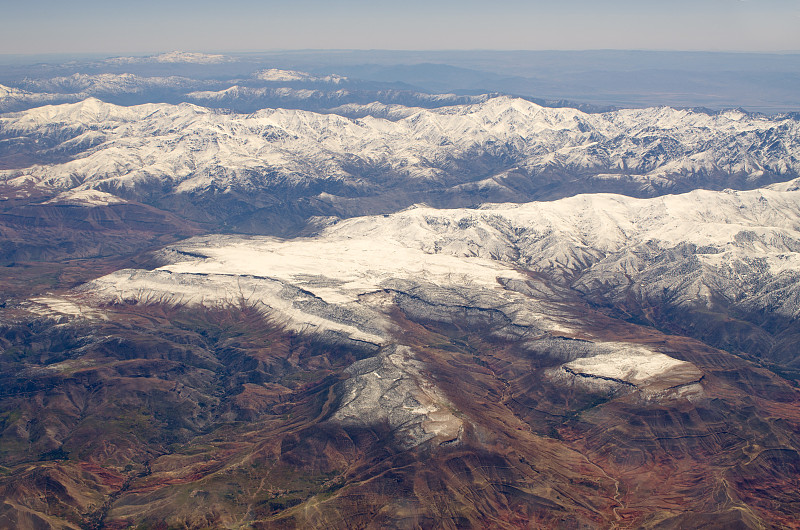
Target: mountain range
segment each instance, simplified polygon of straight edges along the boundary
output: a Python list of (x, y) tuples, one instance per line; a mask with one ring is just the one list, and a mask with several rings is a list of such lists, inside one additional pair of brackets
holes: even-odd
[[(233, 82), (208, 76), (83, 73), (29, 79), (0, 92), (0, 494), (0, 527), (31, 528), (428, 528), (794, 528), (800, 526), (800, 326), (800, 122), (797, 115), (657, 107), (629, 109), (576, 108), (502, 94), (432, 94), (333, 73), (321, 74), (262, 65)], [(146, 58), (109, 58), (108, 67), (189, 65), (193, 68), (233, 68), (241, 64), (224, 56), (174, 53)]]
[[(45, 193), (93, 188), (170, 210), (180, 207), (194, 220), (220, 222), (242, 231), (266, 231), (275, 216), (307, 218), (313, 215), (356, 215), (380, 211), (387, 202), (402, 207), (423, 201), (435, 206), (467, 206), (483, 202), (560, 198), (579, 190), (619, 192), (646, 197), (695, 189), (751, 188), (798, 177), (800, 123), (794, 116), (764, 117), (733, 111), (716, 114), (659, 108), (591, 114), (568, 108), (548, 108), (520, 99), (497, 97), (476, 104), (446, 106), (436, 109), (348, 105), (347, 113), (365, 113), (361, 119), (299, 110), (267, 109), (250, 114), (234, 114), (186, 104), (121, 107), (90, 99), (75, 104), (43, 107), (2, 117), (0, 160), (6, 160), (2, 180), (11, 183), (32, 182)], [(216, 207), (208, 207), (208, 196), (213, 196)], [(365, 114), (377, 110), (380, 117)]]

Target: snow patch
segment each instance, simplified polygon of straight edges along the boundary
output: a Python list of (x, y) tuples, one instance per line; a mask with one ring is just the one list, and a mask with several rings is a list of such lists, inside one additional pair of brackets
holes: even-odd
[(647, 399), (694, 398), (702, 394), (702, 388), (700, 384), (703, 374), (694, 364), (676, 359), (643, 346), (624, 343), (597, 343), (593, 345), (605, 352), (593, 356), (580, 358), (563, 364), (559, 367), (548, 371), (548, 376), (558, 383), (576, 385), (588, 390), (604, 393), (637, 391)]
[(613, 346), (614, 351), (586, 358), (581, 358), (564, 364), (563, 368), (571, 371), (577, 374), (624, 382), (635, 386), (639, 386), (656, 377), (664, 374), (677, 367), (687, 367), (691, 364), (645, 348), (632, 346), (620, 343)]
[(77, 319), (104, 320), (107, 318), (102, 311), (73, 297), (53, 296), (43, 296), (30, 299), (23, 308), (34, 314), (55, 319), (60, 322), (68, 322)]
[(387, 348), (377, 356), (356, 362), (346, 372), (351, 376), (345, 383), (340, 407), (331, 418), (331, 422), (365, 427), (388, 424), (400, 445), (405, 448), (413, 447), (438, 437), (440, 443), (457, 441), (463, 428), (463, 422), (453, 414), (454, 407), (444, 395), (424, 373), (424, 364), (419, 361), (410, 347), (400, 345)]

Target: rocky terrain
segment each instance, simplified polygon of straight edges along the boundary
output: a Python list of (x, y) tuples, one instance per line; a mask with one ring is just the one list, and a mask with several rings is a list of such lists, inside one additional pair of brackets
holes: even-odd
[[(655, 108), (589, 113), (498, 95), (467, 96), (381, 92), (346, 77), (261, 67), (232, 88), (186, 76), (144, 79), (96, 74), (32, 79), (7, 93), (33, 108), (0, 114), (0, 528), (464, 528), (800, 528), (800, 367), (797, 353), (800, 270), (800, 203), (797, 117)], [(115, 58), (115, 65), (236, 66), (224, 56), (168, 54), (146, 58)], [(103, 93), (151, 98), (156, 86), (197, 99), (122, 106), (84, 96)], [(275, 96), (324, 100), (319, 110), (259, 107)], [(80, 102), (55, 105), (41, 94), (79, 95)], [(262, 110), (236, 113), (244, 99)]]

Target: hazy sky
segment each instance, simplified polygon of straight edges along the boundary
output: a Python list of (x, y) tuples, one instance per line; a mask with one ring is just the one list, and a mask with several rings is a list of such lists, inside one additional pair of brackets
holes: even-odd
[(0, 0), (0, 54), (46, 53), (146, 53), (178, 49), (196, 51), (248, 51), (286, 49), (627, 49), (765, 51), (800, 51), (800, 0), (495, 0), (391, 0), (300, 0), (284, 1), (231, 0), (227, 2), (200, 0), (70, 0)]

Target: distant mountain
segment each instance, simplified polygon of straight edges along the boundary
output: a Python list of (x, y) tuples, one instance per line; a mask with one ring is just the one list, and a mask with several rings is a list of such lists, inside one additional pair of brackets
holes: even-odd
[(44, 105), (78, 101), (85, 99), (85, 95), (81, 94), (62, 94), (44, 93), (39, 91), (33, 92), (17, 88), (0, 85), (0, 112), (10, 112), (23, 110)]
[[(680, 108), (706, 107), (714, 110), (742, 108), (771, 114), (796, 110), (800, 104), (797, 95), (800, 91), (800, 55), (789, 53), (654, 52), (622, 50), (568, 51), (429, 51), (345, 50), (315, 51), (294, 51), (229, 54), (225, 55), (176, 52), (139, 57), (95, 58), (78, 57), (71, 61), (52, 57), (10, 58), (0, 70), (0, 84), (22, 88), (19, 83), (27, 79), (43, 79), (81, 74), (132, 74), (143, 77), (183, 76), (196, 79), (229, 81), (227, 88), (257, 71), (274, 70), (303, 72), (313, 77), (324, 78), (331, 76), (419, 92), (471, 95), (494, 92), (553, 102), (564, 101), (583, 110), (640, 107), (667, 105)], [(151, 99), (135, 103), (155, 102)]]
[(30, 90), (68, 94), (90, 94), (94, 95), (103, 94), (107, 95), (140, 92), (148, 90), (169, 88), (179, 90), (194, 89), (207, 85), (208, 83), (177, 76), (163, 77), (143, 77), (130, 74), (74, 74), (70, 76), (58, 77), (43, 79), (27, 79), (21, 85)]
[(285, 108), (307, 110), (344, 115), (351, 117), (363, 117), (369, 115), (389, 118), (397, 113), (384, 113), (381, 107), (389, 105), (435, 108), (452, 105), (483, 102), (495, 95), (459, 96), (452, 94), (431, 94), (388, 88), (378, 90), (362, 88), (356, 83), (347, 83), (344, 87), (331, 90), (314, 82), (310, 84), (302, 83), (299, 87), (287, 86), (252, 86), (254, 82), (244, 82), (222, 90), (192, 91), (181, 98), (188, 102), (212, 108), (232, 109), (238, 112), (254, 112), (267, 108)]
[(274, 69), (257, 70), (246, 76), (223, 79), (201, 79), (176, 75), (146, 76), (127, 73), (74, 73), (66, 76), (25, 78), (17, 82), (14, 87), (5, 87), (0, 94), (0, 111), (18, 111), (49, 104), (78, 101), (94, 97), (110, 103), (126, 106), (160, 102), (174, 104), (189, 102), (209, 107), (249, 113), (266, 108), (292, 108), (325, 112), (344, 105), (395, 104), (432, 108), (449, 105), (483, 102), (492, 95), (459, 96), (454, 94), (427, 94), (402, 83), (385, 83), (352, 79), (336, 75), (317, 76), (304, 72)]
[(219, 54), (210, 54), (193, 52), (175, 51), (153, 55), (138, 57), (117, 57), (106, 59), (106, 63), (115, 64), (144, 63), (152, 62), (155, 63), (174, 63), (211, 64), (216, 64), (237, 61), (232, 57)]
[(340, 84), (349, 80), (345, 77), (336, 75), (318, 76), (303, 72), (292, 70), (285, 70), (273, 68), (255, 72), (252, 77), (258, 80), (272, 82), (300, 82), (323, 83)]

